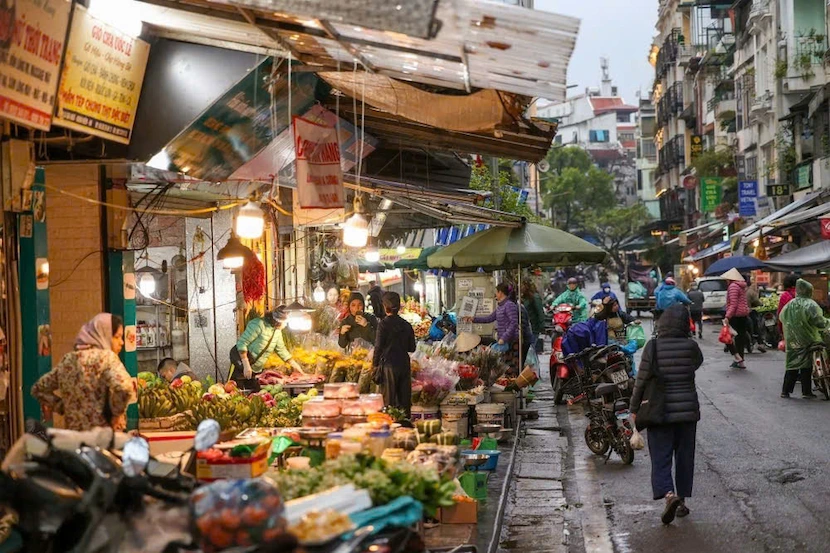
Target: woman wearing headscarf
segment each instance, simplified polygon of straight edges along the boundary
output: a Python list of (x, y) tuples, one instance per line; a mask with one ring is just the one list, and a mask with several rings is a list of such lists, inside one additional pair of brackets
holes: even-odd
[[(662, 379), (664, 386), (662, 422), (647, 428), (648, 446), (652, 465), (651, 481), (654, 500), (666, 500), (661, 522), (669, 525), (676, 517), (690, 514), (684, 500), (692, 496), (696, 433), (696, 426), (700, 418), (699, 402), (695, 384), (695, 372), (702, 365), (703, 355), (697, 343), (690, 337), (689, 312), (683, 304), (674, 304), (664, 312), (658, 322), (658, 335), (645, 345), (630, 404), (632, 423), (636, 422), (636, 415), (640, 409), (647, 382), (652, 378)], [(671, 473), (674, 463), (674, 479)]]
[(409, 353), (415, 351), (416, 345), (414, 331), (411, 325), (399, 316), (401, 304), (400, 295), (394, 292), (385, 292), (381, 298), (387, 316), (379, 322), (373, 357), (373, 379), (380, 388), (385, 404), (405, 411), (408, 417), (411, 407), (411, 369)]
[(126, 429), (126, 410), (128, 405), (136, 401), (134, 383), (118, 356), (124, 345), (124, 325), (120, 317), (107, 313), (101, 313), (83, 326), (77, 336), (73, 351), (65, 355), (57, 366), (34, 383), (31, 393), (40, 403), (47, 420), (53, 411), (63, 415), (66, 429), (84, 431), (97, 427), (111, 427), (116, 430)]
[(365, 301), (363, 295), (359, 292), (352, 292), (348, 303), (349, 313), (341, 322), (338, 342), (341, 348), (346, 348), (359, 339), (374, 345), (377, 332), (378, 320), (374, 315), (365, 312)]
[(803, 398), (809, 398), (816, 397), (812, 392), (812, 356), (810, 352), (810, 346), (817, 343), (821, 343), (821, 331), (828, 329), (830, 322), (824, 317), (820, 306), (812, 299), (813, 287), (808, 281), (798, 278), (795, 286), (796, 296), (784, 306), (780, 314), (780, 319), (783, 325), (786, 348), (785, 374), (781, 397), (789, 398), (794, 389), (796, 381), (800, 378)]

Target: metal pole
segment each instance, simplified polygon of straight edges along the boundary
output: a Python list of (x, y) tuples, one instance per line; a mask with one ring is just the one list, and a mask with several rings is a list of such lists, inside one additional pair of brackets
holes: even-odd
[(494, 156), (491, 159), (491, 174), (492, 178), (491, 189), (493, 197), (493, 203), (494, 209), (499, 210), (501, 205), (500, 196), (500, 188), (499, 175), (498, 158)]
[(518, 268), (518, 284), (517, 303), (519, 318), (519, 326), (518, 330), (519, 338), (519, 349), (518, 356), (520, 361), (519, 372), (520, 373), (524, 370), (524, 363), (522, 357), (523, 348), (522, 323), (521, 293), (522, 275), (521, 265), (519, 263)]

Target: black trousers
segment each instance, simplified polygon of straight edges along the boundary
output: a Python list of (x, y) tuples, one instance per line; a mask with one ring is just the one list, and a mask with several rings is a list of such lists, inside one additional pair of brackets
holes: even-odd
[[(647, 433), (647, 439), (652, 468), (651, 475), (653, 494), (653, 499), (657, 500), (665, 497), (668, 492), (675, 492), (680, 498), (687, 498), (692, 496), (694, 473), (695, 441), (696, 437), (696, 422), (660, 425), (648, 428)], [(674, 479), (672, 475), (672, 468), (674, 464)]]
[(749, 321), (747, 316), (741, 317), (736, 316), (728, 320), (729, 324), (737, 333), (733, 338), (733, 344), (729, 346), (730, 351), (733, 355), (737, 353), (742, 359), (745, 355), (745, 353), (748, 348), (748, 337)]
[(702, 337), (702, 326), (703, 322), (702, 318), (704, 313), (702, 312), (690, 312), (690, 315), (695, 325), (698, 336)]
[(812, 393), (812, 367), (802, 369), (788, 370), (785, 371), (782, 393), (792, 394), (794, 390), (796, 382), (799, 380), (801, 381), (802, 393), (804, 395), (808, 395)]

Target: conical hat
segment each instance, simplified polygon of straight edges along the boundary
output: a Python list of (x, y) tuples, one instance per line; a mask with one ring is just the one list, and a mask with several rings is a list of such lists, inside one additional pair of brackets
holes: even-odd
[(744, 277), (741, 274), (736, 268), (733, 268), (721, 275), (725, 279), (735, 281), (745, 281)]
[(463, 332), (458, 335), (455, 344), (455, 348), (458, 353), (468, 352), (478, 346), (481, 342), (481, 336), (479, 335), (468, 332)]

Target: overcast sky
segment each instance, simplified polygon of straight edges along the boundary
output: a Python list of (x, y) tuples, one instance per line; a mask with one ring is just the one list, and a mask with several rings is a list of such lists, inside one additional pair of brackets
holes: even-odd
[(568, 85), (579, 85), (569, 91), (569, 95), (580, 93), (588, 86), (599, 87), (601, 76), (599, 57), (607, 57), (610, 61), (610, 72), (612, 79), (627, 103), (636, 105), (636, 92), (639, 88), (646, 96), (654, 79), (654, 69), (648, 64), (647, 57), (655, 30), (658, 0), (534, 0), (535, 9), (570, 15), (582, 19), (576, 46), (568, 72)]

